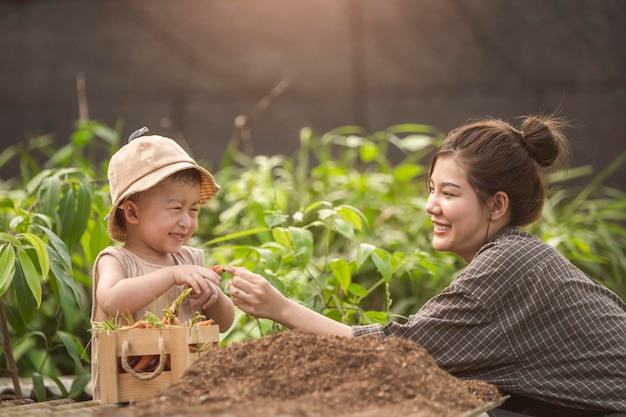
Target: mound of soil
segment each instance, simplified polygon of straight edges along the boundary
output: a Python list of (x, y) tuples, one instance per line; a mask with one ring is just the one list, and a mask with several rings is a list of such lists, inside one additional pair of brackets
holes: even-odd
[(134, 403), (125, 408), (116, 410), (116, 416), (127, 415), (136, 417), (149, 416), (269, 417), (273, 416), (322, 417), (332, 416), (355, 417), (402, 416), (423, 417), (457, 417), (466, 412), (499, 400), (501, 396), (495, 387), (480, 381), (463, 381), (452, 376), (438, 367), (430, 355), (419, 345), (411, 341), (393, 338), (383, 339), (371, 336), (351, 338), (317, 336), (297, 331), (288, 331), (245, 342), (231, 344), (211, 352), (194, 363), (177, 383), (170, 385), (168, 389), (152, 398)]

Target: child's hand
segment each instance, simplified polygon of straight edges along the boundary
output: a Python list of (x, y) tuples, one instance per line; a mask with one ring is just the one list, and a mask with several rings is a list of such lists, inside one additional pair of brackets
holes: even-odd
[(206, 267), (194, 265), (178, 265), (171, 267), (174, 277), (174, 283), (177, 285), (184, 285), (193, 288), (193, 293), (198, 297), (199, 297), (206, 293), (210, 294), (214, 293), (214, 289), (210, 287), (212, 283), (215, 286), (219, 285), (220, 277), (216, 272)]
[(194, 294), (190, 295), (191, 304), (189, 305), (194, 309), (198, 309), (200, 306), (204, 312), (205, 311), (214, 305), (217, 301), (219, 297), (219, 293), (221, 290), (217, 285), (212, 282), (208, 281), (209, 291), (206, 291), (200, 294)]

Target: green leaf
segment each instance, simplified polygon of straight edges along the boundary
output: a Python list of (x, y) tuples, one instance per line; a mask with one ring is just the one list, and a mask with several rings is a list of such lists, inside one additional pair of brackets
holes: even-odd
[(82, 294), (79, 285), (73, 277), (71, 267), (68, 270), (63, 264), (64, 261), (60, 258), (58, 253), (54, 251), (50, 251), (50, 265), (51, 275), (59, 284), (72, 290), (75, 300), (81, 300)]
[(342, 219), (335, 219), (334, 224), (335, 228), (341, 235), (345, 236), (348, 240), (352, 241), (354, 238), (354, 228), (352, 224)]
[(10, 230), (16, 230), (19, 225), (23, 223), (25, 219), (24, 218), (23, 216), (15, 216), (10, 220), (9, 225)]
[(294, 246), (295, 246), (295, 251), (300, 259), (305, 266), (309, 261), (313, 253), (313, 249), (314, 243), (313, 236), (310, 230), (306, 229), (293, 227), (289, 227), (289, 233)]
[(252, 251), (257, 253), (261, 259), (267, 266), (273, 270), (277, 269), (280, 263), (280, 256), (273, 251), (263, 247), (261, 248), (251, 248)]
[(368, 290), (360, 284), (352, 282), (350, 284), (348, 289), (349, 293), (353, 295), (358, 297), (363, 298), (367, 297), (369, 294)]
[(274, 213), (272, 214), (264, 217), (264, 220), (268, 227), (271, 228), (278, 226), (284, 223), (288, 220), (288, 216), (284, 214), (280, 213)]
[(319, 219), (324, 220), (336, 214), (334, 210), (330, 209), (321, 209), (318, 211), (318, 215)]
[(402, 164), (397, 166), (394, 172), (394, 176), (397, 181), (402, 182), (406, 182), (410, 181), (419, 176), (423, 172), (423, 168), (417, 165), (413, 164)]
[(19, 312), (15, 307), (5, 303), (5, 311), (8, 323), (18, 336), (22, 337), (26, 334), (27, 330), (27, 326), (22, 316)]
[(42, 289), (40, 281), (40, 277), (33, 263), (25, 249), (21, 247), (18, 247), (18, 254), (19, 262), (23, 272), (25, 280), (36, 302), (37, 308), (41, 305), (42, 295)]
[(62, 398), (65, 398), (69, 396), (69, 394), (65, 386), (65, 385), (58, 377), (54, 376), (47, 376), (53, 381), (54, 381), (60, 392)]
[(373, 161), (377, 158), (380, 153), (379, 148), (373, 143), (369, 141), (365, 141), (360, 149), (360, 155), (361, 159), (365, 162), (369, 162)]
[(270, 273), (266, 272), (265, 273), (264, 275), (271, 285), (284, 295), (286, 295), (286, 289), (284, 283), (274, 275)]
[(34, 194), (36, 190), (40, 187), (43, 182), (47, 178), (52, 174), (52, 170), (43, 170), (33, 177), (28, 183), (26, 187), (26, 192), (30, 195)]
[(77, 191), (76, 198), (76, 202), (74, 220), (72, 227), (72, 232), (71, 234), (73, 239), (71, 247), (74, 247), (78, 242), (85, 231), (90, 215), (93, 190), (89, 183), (83, 182), (80, 185)]
[(337, 279), (339, 283), (343, 290), (347, 292), (351, 283), (352, 279), (350, 271), (350, 267), (347, 261), (342, 258), (332, 260), (329, 262), (331, 270), (333, 274)]
[(93, 138), (93, 132), (87, 129), (79, 129), (73, 133), (70, 137), (73, 146), (80, 148), (83, 147), (91, 142)]
[(367, 311), (366, 313), (365, 311), (365, 316), (373, 323), (377, 323), (383, 325), (384, 325), (388, 322), (389, 318), (389, 316), (387, 312), (375, 311)]
[(86, 387), (91, 380), (91, 376), (88, 372), (77, 376), (73, 382), (71, 387), (70, 394), (70, 398), (74, 399), (78, 399), (84, 392)]
[(347, 205), (343, 205), (336, 208), (336, 212), (345, 220), (352, 224), (357, 230), (361, 231), (363, 228), (363, 221), (364, 217), (361, 212), (357, 209), (351, 206)]
[(368, 258), (370, 258), (371, 253), (377, 248), (373, 245), (365, 243), (361, 243), (357, 248), (356, 263), (357, 272)]
[(42, 375), (39, 373), (33, 373), (32, 378), (33, 388), (37, 402), (41, 402), (47, 399), (46, 393), (46, 389)]
[(267, 227), (261, 227), (263, 228), (258, 228), (246, 230), (239, 232), (230, 234), (217, 238), (208, 241), (203, 244), (206, 246), (213, 245), (218, 243), (222, 243), (227, 241), (234, 240), (263, 233), (273, 230)]
[(47, 236), (48, 240), (55, 252), (59, 255), (59, 259), (61, 259), (63, 268), (68, 271), (71, 271), (72, 264), (70, 255), (66, 244), (62, 241), (58, 235), (48, 228), (43, 226), (38, 225), (36, 228), (41, 231)]
[(431, 145), (435, 142), (431, 136), (418, 134), (407, 136), (399, 141), (399, 147), (410, 152), (416, 152), (424, 149)]
[(0, 241), (5, 242), (12, 242), (14, 239), (14, 235), (4, 232), (0, 232)]
[(18, 340), (17, 343), (13, 345), (13, 354), (17, 363), (24, 356), (37, 347), (37, 341), (31, 332)]
[(76, 340), (75, 336), (63, 331), (58, 331), (57, 335), (65, 347), (68, 353), (70, 358), (74, 361), (74, 373), (79, 373), (82, 368), (81, 353), (79, 353), (78, 347), (83, 350), (82, 346), (78, 340)]
[(39, 268), (41, 272), (43, 280), (46, 280), (50, 267), (48, 254), (43, 241), (37, 236), (31, 233), (23, 233), (21, 236), (30, 243), (35, 250), (37, 257)]
[(354, 135), (350, 135), (346, 137), (345, 138), (344, 143), (346, 147), (355, 148), (359, 147), (364, 143), (365, 139), (363, 137)]
[(72, 226), (74, 222), (75, 207), (74, 192), (70, 187), (62, 197), (59, 208), (60, 222), (60, 231), (59, 229), (59, 225), (57, 225), (58, 234), (66, 243), (70, 251), (74, 250), (72, 244), (73, 240), (72, 233)]
[(306, 214), (316, 209), (321, 206), (331, 207), (331, 205), (329, 202), (323, 201), (319, 201), (315, 202), (306, 207), (304, 211), (304, 214)]
[(61, 197), (61, 182), (59, 178), (55, 177), (48, 177), (43, 180), (39, 189), (37, 199), (38, 197), (38, 210), (42, 213), (54, 218), (57, 210), (57, 206)]
[(0, 296), (2, 296), (7, 290), (11, 284), (14, 275), (15, 269), (15, 257), (16, 259), (15, 251), (13, 247), (9, 245), (3, 245), (0, 249)]
[(375, 265), (378, 271), (382, 276), (386, 282), (390, 282), (392, 277), (391, 258), (389, 253), (381, 249), (377, 249), (372, 253), (371, 258)]

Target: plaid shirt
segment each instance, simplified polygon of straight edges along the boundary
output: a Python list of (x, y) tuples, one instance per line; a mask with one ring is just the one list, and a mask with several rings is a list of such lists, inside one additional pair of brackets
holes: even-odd
[(520, 395), (564, 407), (580, 409), (626, 411), (626, 304), (613, 292), (589, 278), (553, 248), (534, 236), (513, 228), (505, 228), (483, 247), (462, 273), (441, 293), (430, 300), (404, 324), (392, 322), (383, 327), (377, 324), (353, 327), (354, 336), (373, 334), (385, 337), (399, 337), (411, 339), (425, 347), (443, 369), (460, 378), (484, 380), (495, 385), (503, 393)]

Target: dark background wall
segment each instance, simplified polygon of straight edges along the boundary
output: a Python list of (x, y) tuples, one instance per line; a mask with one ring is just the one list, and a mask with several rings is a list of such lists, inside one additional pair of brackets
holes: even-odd
[[(299, 129), (308, 125), (320, 134), (339, 125), (358, 124), (373, 132), (398, 123), (426, 123), (447, 131), (474, 116), (489, 115), (513, 121), (519, 115), (558, 111), (575, 126), (569, 133), (574, 146), (573, 165), (593, 164), (598, 171), (626, 149), (626, 0), (153, 0), (24, 0), (0, 2), (0, 149), (38, 134), (53, 133), (58, 141), (66, 141), (78, 116), (77, 79), (84, 76), (89, 117), (110, 125), (123, 120), (123, 137), (145, 124), (154, 132), (186, 141), (194, 157), (217, 162), (225, 149), (237, 115), (249, 114), (262, 97), (283, 79), (291, 80), (285, 91), (255, 120), (251, 128), (256, 153), (289, 153), (297, 147)], [(609, 182), (624, 189), (625, 166)], [(0, 178), (12, 175), (5, 168)]]

